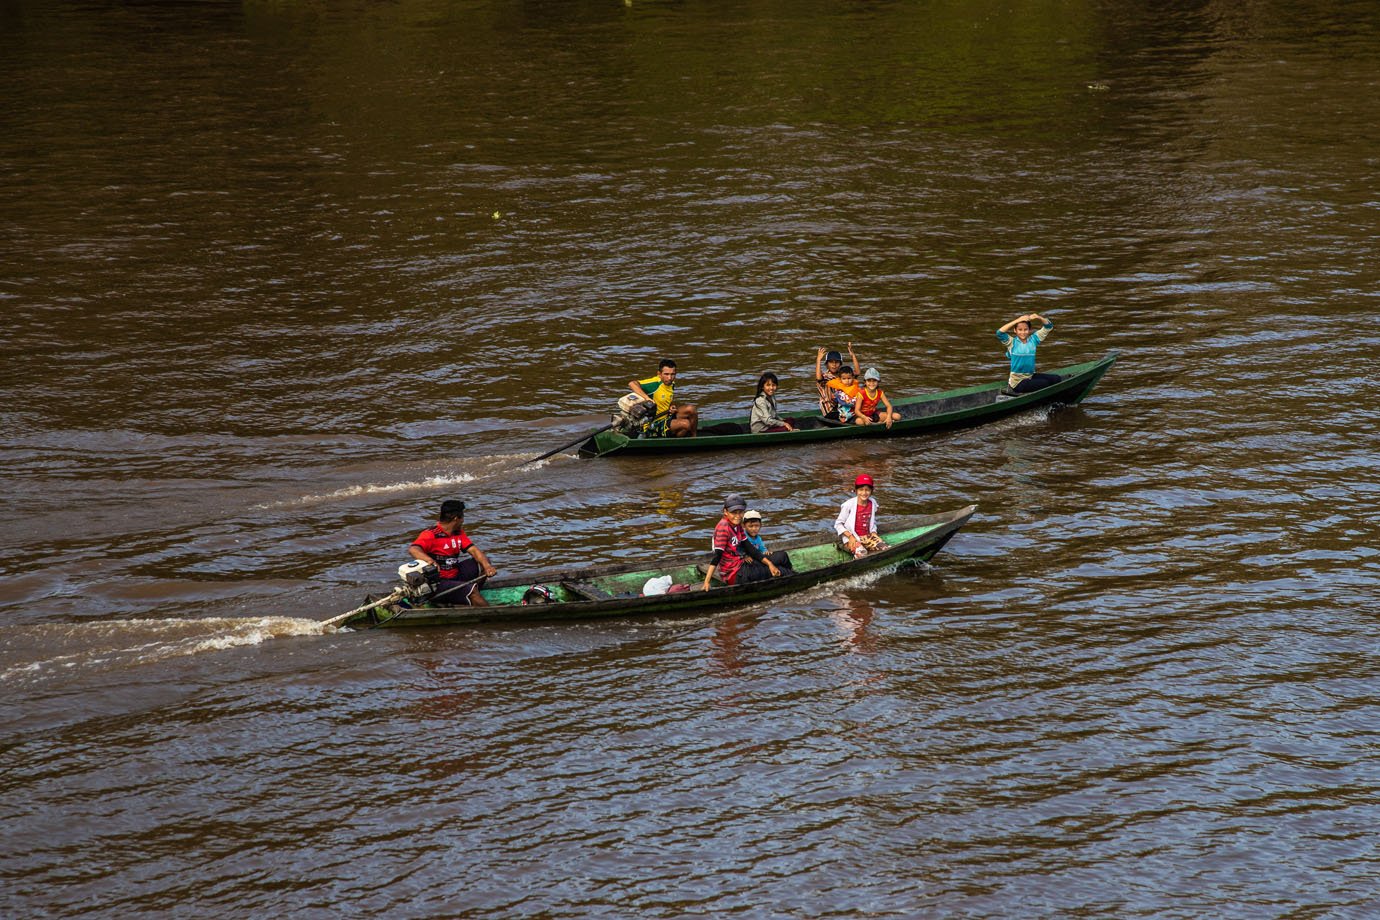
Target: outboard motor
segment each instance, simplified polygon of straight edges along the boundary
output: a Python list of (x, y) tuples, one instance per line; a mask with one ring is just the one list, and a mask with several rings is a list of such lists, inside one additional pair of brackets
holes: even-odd
[(655, 414), (655, 403), (642, 397), (635, 393), (629, 393), (618, 399), (617, 408), (610, 421), (612, 430), (627, 437), (632, 438), (638, 435), (646, 421)]
[(415, 559), (399, 566), (398, 574), (403, 583), (403, 589), (406, 596), (413, 599), (422, 600), (433, 594), (439, 585), (439, 575), (436, 565)]

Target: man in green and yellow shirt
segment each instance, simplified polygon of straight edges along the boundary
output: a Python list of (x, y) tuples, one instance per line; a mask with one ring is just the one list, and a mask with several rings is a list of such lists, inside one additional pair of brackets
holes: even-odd
[(674, 384), (676, 376), (676, 361), (664, 358), (660, 363), (657, 376), (641, 380), (629, 381), (629, 387), (635, 393), (655, 403), (656, 414), (644, 429), (644, 436), (655, 437), (693, 437), (697, 433), (698, 415), (696, 407), (692, 405), (677, 405), (674, 400)]

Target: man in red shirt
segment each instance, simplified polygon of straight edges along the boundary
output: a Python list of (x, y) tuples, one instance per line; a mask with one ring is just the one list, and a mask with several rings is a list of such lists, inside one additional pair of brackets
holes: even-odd
[(438, 603), (454, 605), (488, 606), (477, 589), (488, 578), (498, 574), (485, 555), (468, 537), (463, 530), (464, 501), (446, 500), (442, 504), (436, 525), (420, 533), (408, 549), (412, 558), (437, 566), (440, 582), (436, 594), (449, 591)]

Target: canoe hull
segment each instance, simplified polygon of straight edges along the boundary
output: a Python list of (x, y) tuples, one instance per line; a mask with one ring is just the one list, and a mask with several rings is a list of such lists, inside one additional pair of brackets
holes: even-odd
[(1000, 393), (1006, 382), (1002, 381), (893, 401), (893, 406), (903, 417), (889, 429), (882, 425), (824, 425), (817, 415), (786, 415), (791, 421), (819, 426), (791, 432), (746, 434), (748, 417), (701, 422), (699, 436), (692, 438), (630, 438), (612, 431), (597, 432), (578, 447), (581, 456), (594, 457), (677, 454), (696, 451), (750, 448), (861, 438), (890, 438), (935, 433), (980, 425), (1035, 408), (1053, 405), (1076, 405), (1088, 395), (1119, 357), (1114, 351), (1102, 359), (1051, 371), (1065, 378), (1058, 383), (1033, 393), (1004, 398)]
[[(975, 504), (958, 510), (916, 519), (909, 529), (884, 535), (890, 548), (855, 561), (832, 543), (784, 544), (772, 548), (788, 550), (797, 568), (796, 574), (743, 585), (716, 586), (707, 591), (698, 590), (704, 576), (697, 569), (706, 560), (703, 555), (648, 570), (638, 565), (613, 565), (541, 572), (490, 580), (481, 592), (491, 607), (424, 607), (395, 611), (388, 609), (363, 613), (343, 624), (347, 629), (478, 624), (488, 622), (515, 623), (646, 615), (668, 615), (751, 604), (802, 591), (823, 583), (853, 577), (890, 566), (929, 561), (975, 513)], [(649, 578), (669, 574), (678, 583), (693, 585), (691, 591), (646, 597), (635, 594)], [(520, 606), (521, 595), (534, 584), (546, 585), (560, 602), (533, 606)], [(571, 584), (606, 592), (603, 598), (579, 597), (570, 590)]]

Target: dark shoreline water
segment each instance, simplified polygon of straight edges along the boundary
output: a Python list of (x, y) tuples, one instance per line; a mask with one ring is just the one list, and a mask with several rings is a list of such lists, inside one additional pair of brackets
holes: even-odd
[[(0, 15), (0, 610), (0, 682), (12, 701), (0, 721), (0, 913), (7, 916), (258, 915), (544, 916), (1369, 916), (1375, 913), (1376, 729), (1377, 481), (1366, 362), (1379, 344), (1375, 97), (1380, 28), (1373, 5), (1066, 5), (420, 3), (387, 5), (9, 4)], [(876, 475), (884, 517), (980, 504), (979, 514), (929, 568), (865, 578), (731, 614), (511, 628), (323, 634), (316, 624), (382, 587), (442, 497), (471, 502), (470, 530), (505, 572), (703, 549), (724, 492), (747, 493), (778, 541), (823, 532), (858, 470)], [(681, 361), (683, 392), (711, 415), (742, 415), (762, 369), (783, 375), (782, 405), (808, 407), (814, 348), (852, 342), (894, 395), (945, 389), (1001, 376), (995, 327), (1033, 309), (1056, 320), (1042, 366), (1124, 355), (1086, 404), (930, 438), (664, 460), (521, 462), (600, 423), (623, 388), (668, 353)]]

